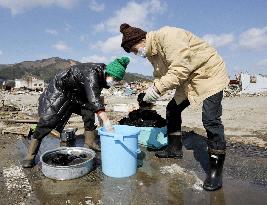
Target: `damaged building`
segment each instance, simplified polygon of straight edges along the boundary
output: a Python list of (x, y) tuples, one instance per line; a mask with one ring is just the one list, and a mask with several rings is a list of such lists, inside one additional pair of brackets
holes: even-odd
[(241, 84), (241, 93), (245, 93), (250, 94), (258, 93), (267, 91), (267, 76), (265, 75), (257, 74), (259, 75), (250, 75), (247, 73), (241, 73), (239, 77)]
[(28, 75), (21, 79), (15, 79), (15, 85), (14, 89), (26, 89), (38, 91), (43, 91), (45, 86), (45, 82), (37, 77), (32, 75)]

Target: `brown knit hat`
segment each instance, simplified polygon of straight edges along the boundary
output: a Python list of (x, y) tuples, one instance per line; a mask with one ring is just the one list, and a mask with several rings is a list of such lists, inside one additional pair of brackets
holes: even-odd
[(120, 32), (123, 34), (121, 46), (127, 53), (130, 53), (130, 50), (132, 47), (133, 46), (141, 41), (141, 40), (146, 38), (146, 34), (148, 33), (139, 28), (129, 26), (131, 25), (124, 23), (120, 25)]

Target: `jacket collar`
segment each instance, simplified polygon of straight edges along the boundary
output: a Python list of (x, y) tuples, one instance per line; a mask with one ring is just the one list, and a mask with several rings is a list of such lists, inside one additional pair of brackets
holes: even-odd
[(146, 36), (146, 43), (147, 57), (150, 57), (156, 55), (158, 52), (157, 51), (155, 37), (155, 32), (151, 31), (153, 32), (148, 32)]

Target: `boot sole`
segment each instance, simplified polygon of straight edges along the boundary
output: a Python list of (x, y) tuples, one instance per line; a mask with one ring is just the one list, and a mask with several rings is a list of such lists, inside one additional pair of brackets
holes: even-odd
[(35, 166), (36, 165), (35, 162), (33, 162), (29, 160), (26, 160), (22, 161), (22, 167), (25, 168), (31, 168)]
[(33, 168), (35, 166), (21, 166), (24, 168)]
[(164, 156), (154, 155), (158, 158), (162, 158), (160, 159), (168, 158), (181, 159), (184, 157), (182, 156)]
[(222, 185), (215, 188), (214, 188), (207, 186), (203, 185), (203, 189), (207, 191), (214, 191), (218, 190), (222, 188)]
[(32, 168), (36, 165), (22, 165), (23, 168)]

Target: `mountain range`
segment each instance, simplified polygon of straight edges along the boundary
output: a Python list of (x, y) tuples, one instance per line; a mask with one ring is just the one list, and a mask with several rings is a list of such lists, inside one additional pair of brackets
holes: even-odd
[[(51, 58), (33, 61), (24, 61), (19, 63), (13, 64), (0, 64), (0, 79), (8, 79), (10, 80), (19, 79), (28, 74), (30, 74), (38, 77), (46, 82), (48, 82), (59, 72), (63, 70), (65, 70), (72, 66), (81, 63), (79, 62), (74, 60), (68, 59), (64, 59), (57, 57), (53, 57)], [(124, 79), (126, 82), (139, 81), (151, 81), (153, 77), (149, 76), (145, 76), (141, 74), (135, 73), (126, 73)]]

